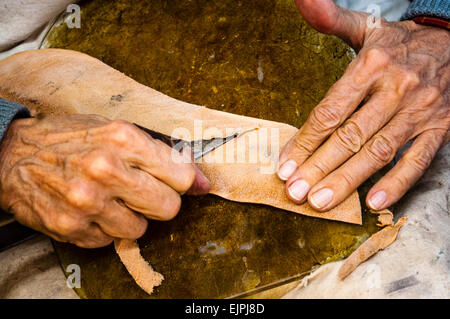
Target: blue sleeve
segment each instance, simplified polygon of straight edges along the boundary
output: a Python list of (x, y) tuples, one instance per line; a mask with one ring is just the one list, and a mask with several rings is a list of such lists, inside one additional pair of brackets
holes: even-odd
[(15, 103), (4, 100), (0, 98), (0, 141), (1, 141), (8, 128), (10, 123), (16, 118), (22, 118), (31, 116), (29, 110), (25, 106)]
[(450, 20), (450, 0), (413, 0), (411, 4), (408, 8), (406, 12), (402, 17), (402, 20), (412, 19), (418, 17), (434, 17), (443, 19)]

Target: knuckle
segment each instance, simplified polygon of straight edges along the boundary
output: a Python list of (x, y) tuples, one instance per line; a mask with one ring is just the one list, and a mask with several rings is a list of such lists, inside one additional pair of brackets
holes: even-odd
[(324, 104), (318, 106), (312, 110), (310, 117), (310, 122), (314, 130), (321, 133), (334, 130), (339, 126), (340, 122), (340, 113), (338, 108), (333, 105)]
[(78, 232), (79, 226), (79, 225), (76, 220), (73, 219), (64, 214), (61, 214), (57, 219), (55, 225), (56, 231), (57, 229), (58, 234), (65, 236), (71, 236)]
[(401, 70), (397, 70), (396, 75), (397, 83), (396, 87), (397, 87), (396, 91), (398, 96), (404, 96), (407, 91), (418, 87), (421, 83), (419, 75), (414, 71), (410, 70), (400, 69)]
[(353, 176), (348, 172), (342, 172), (337, 175), (337, 180), (341, 181), (345, 183), (345, 189), (352, 189), (358, 186), (359, 185), (355, 185), (356, 182)]
[(140, 219), (135, 228), (135, 230), (133, 236), (136, 239), (142, 237), (145, 233), (147, 229), (148, 225), (148, 224), (147, 220), (144, 218), (140, 218)]
[(422, 92), (421, 96), (424, 100), (423, 99), (423, 103), (425, 106), (429, 106), (434, 104), (439, 101), (443, 102), (444, 98), (442, 92), (440, 88), (436, 86), (430, 86), (426, 88)]
[[(315, 149), (314, 144), (307, 138), (302, 137), (301, 135), (296, 135), (291, 141), (291, 147), (290, 149), (292, 153), (306, 153), (307, 156), (313, 153)], [(301, 154), (304, 155), (306, 155), (305, 154)]]
[(420, 78), (416, 71), (409, 70), (405, 70), (407, 71), (403, 71), (402, 76), (403, 81), (407, 83), (408, 85), (408, 87), (417, 87), (420, 83)]
[(192, 185), (194, 182), (196, 177), (196, 173), (195, 169), (192, 164), (186, 164), (186, 169), (182, 170), (183, 172), (179, 178), (178, 184), (177, 186), (177, 190), (183, 193), (187, 191)]
[(347, 150), (353, 153), (357, 153), (361, 148), (363, 144), (363, 136), (361, 128), (353, 121), (347, 121), (343, 127), (339, 128), (336, 132), (337, 139), (341, 146), (342, 146)]
[(388, 139), (381, 135), (376, 136), (366, 149), (368, 154), (374, 161), (377, 166), (383, 166), (387, 164), (391, 161), (394, 156), (394, 149), (391, 142)]
[(411, 184), (409, 180), (406, 175), (401, 174), (397, 174), (392, 176), (392, 184), (397, 185), (398, 187), (398, 189), (403, 190), (410, 189), (408, 188), (412, 185)]
[(122, 120), (114, 120), (109, 123), (110, 133), (110, 139), (120, 145), (123, 145), (128, 143), (136, 138), (138, 130), (136, 126), (126, 121)]
[(89, 157), (91, 158), (86, 159), (85, 163), (86, 169), (91, 177), (97, 178), (101, 179), (113, 175), (116, 170), (113, 159), (110, 155), (105, 152), (96, 152)]
[(377, 47), (370, 47), (362, 50), (360, 52), (357, 59), (355, 61), (356, 71), (353, 77), (353, 82), (358, 85), (363, 86), (367, 84), (380, 70), (384, 70), (388, 65), (391, 61), (390, 55), (386, 49)]
[(419, 171), (423, 171), (429, 167), (434, 157), (434, 153), (430, 150), (426, 148), (425, 148), (420, 152), (418, 152), (408, 153), (404, 155), (404, 159), (407, 164), (412, 167)]
[(96, 206), (96, 204), (98, 201), (95, 190), (91, 186), (86, 183), (78, 182), (70, 185), (66, 197), (67, 200), (72, 206), (83, 209), (91, 209)]
[(322, 176), (326, 176), (330, 171), (328, 167), (321, 161), (314, 161), (312, 164), (313, 168), (317, 170), (320, 174)]
[(387, 50), (382, 48), (376, 47), (371, 47), (367, 49), (361, 52), (361, 53), (363, 60), (363, 65), (371, 69), (375, 67), (376, 68), (383, 67), (387, 65), (391, 61), (391, 57)]
[(177, 193), (176, 196), (168, 196), (166, 197), (162, 206), (163, 209), (162, 216), (159, 216), (164, 220), (170, 220), (174, 218), (178, 213), (181, 207), (181, 198)]

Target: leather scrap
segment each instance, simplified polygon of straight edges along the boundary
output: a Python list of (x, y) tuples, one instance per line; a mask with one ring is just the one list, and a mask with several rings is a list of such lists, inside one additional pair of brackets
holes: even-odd
[(120, 259), (138, 286), (142, 288), (147, 294), (152, 295), (154, 287), (159, 286), (164, 279), (163, 275), (153, 270), (152, 266), (141, 256), (139, 247), (136, 241), (125, 239), (115, 239), (114, 244), (115, 249)]
[(382, 227), (390, 225), (393, 225), (393, 214), (390, 210), (386, 209), (379, 211), (377, 211), (370, 209), (370, 213), (379, 215), (378, 216), (378, 221), (377, 226)]
[(395, 225), (391, 226), (387, 226), (381, 230), (374, 234), (353, 252), (345, 261), (340, 268), (338, 274), (339, 279), (343, 280), (351, 273), (356, 269), (358, 265), (365, 261), (379, 251), (387, 247), (393, 243), (397, 237), (399, 229), (403, 226), (407, 219), (406, 216), (399, 219)]

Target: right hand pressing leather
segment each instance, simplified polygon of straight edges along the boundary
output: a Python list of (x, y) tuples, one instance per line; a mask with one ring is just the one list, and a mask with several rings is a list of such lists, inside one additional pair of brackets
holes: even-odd
[(153, 139), (134, 125), (120, 120), (110, 121), (97, 115), (72, 115), (64, 117), (37, 119), (17, 119), (12, 122), (2, 142), (0, 150), (0, 206), (14, 215), (18, 221), (59, 241), (70, 242), (81, 247), (91, 248), (109, 245), (114, 238), (138, 239), (147, 229), (147, 218), (159, 220), (169, 220), (178, 214), (181, 203), (180, 195), (188, 191), (194, 194), (203, 194), (209, 192), (209, 183), (196, 166), (182, 158), (174, 160), (172, 149), (160, 141)]

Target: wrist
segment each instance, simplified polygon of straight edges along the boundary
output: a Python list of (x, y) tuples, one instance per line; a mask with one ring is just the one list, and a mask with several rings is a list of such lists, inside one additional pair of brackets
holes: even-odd
[(430, 26), (439, 27), (450, 31), (450, 22), (441, 18), (431, 17), (421, 16), (423, 17), (417, 17), (410, 19), (413, 21), (418, 24)]
[(407, 10), (404, 14), (401, 19), (404, 20), (411, 20), (418, 24), (428, 25), (443, 28), (450, 31), (450, 2), (446, 1), (418, 0), (412, 0), (410, 5)]
[(11, 213), (9, 204), (4, 198), (9, 198), (12, 194), (5, 187), (6, 183), (5, 183), (11, 174), (12, 169), (16, 162), (30, 154), (31, 148), (36, 148), (31, 145), (26, 145), (21, 142), (22, 130), (31, 124), (29, 123), (37, 120), (33, 118), (26, 118), (24, 119), (14, 119), (9, 125), (0, 142), (0, 208), (10, 213)]
[(10, 124), (14, 119), (19, 118), (23, 118), (30, 117), (29, 110), (24, 106), (20, 104), (4, 100), (0, 98), (0, 141), (2, 140)]

